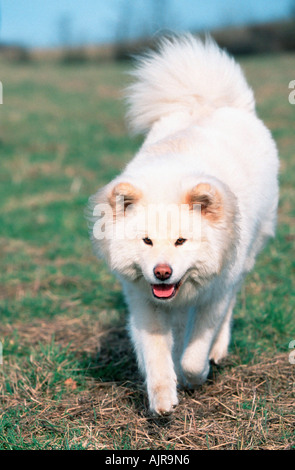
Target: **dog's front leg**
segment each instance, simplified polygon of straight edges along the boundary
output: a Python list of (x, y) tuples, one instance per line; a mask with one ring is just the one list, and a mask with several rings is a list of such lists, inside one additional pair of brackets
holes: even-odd
[(129, 301), (130, 313), (130, 320), (129, 324), (131, 337), (135, 348), (140, 369), (144, 376), (146, 381), (150, 409), (153, 414), (168, 414), (172, 412), (174, 406), (178, 404), (176, 385), (176, 375), (174, 369), (172, 357), (172, 328), (169, 319), (169, 313), (161, 310), (146, 301), (140, 301), (137, 297), (136, 301)]
[(230, 296), (226, 296), (222, 299), (211, 303), (207, 303), (198, 307), (196, 311), (190, 311), (190, 319), (187, 326), (186, 343), (181, 360), (181, 365), (184, 378), (184, 384), (189, 387), (194, 387), (203, 383), (207, 378), (210, 366), (209, 361), (210, 351), (228, 309), (231, 300)]

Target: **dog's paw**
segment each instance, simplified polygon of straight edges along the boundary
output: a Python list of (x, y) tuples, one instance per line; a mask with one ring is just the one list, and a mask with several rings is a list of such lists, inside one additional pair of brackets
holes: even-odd
[(175, 407), (178, 403), (178, 399), (176, 390), (176, 386), (172, 389), (161, 385), (162, 386), (155, 387), (150, 391), (149, 396), (150, 413), (156, 416), (163, 416), (170, 415), (173, 411)]

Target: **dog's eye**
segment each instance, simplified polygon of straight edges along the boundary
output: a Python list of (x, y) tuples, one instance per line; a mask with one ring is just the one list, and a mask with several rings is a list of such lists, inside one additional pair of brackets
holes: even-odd
[(146, 237), (147, 238), (143, 238), (143, 242), (148, 245), (151, 245), (152, 247), (153, 243), (152, 240), (150, 238)]
[(186, 241), (186, 239), (182, 238), (178, 238), (175, 243), (175, 246), (179, 246), (184, 244)]

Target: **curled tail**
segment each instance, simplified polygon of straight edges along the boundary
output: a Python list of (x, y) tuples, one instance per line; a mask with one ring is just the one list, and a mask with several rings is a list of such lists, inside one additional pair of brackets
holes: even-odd
[(157, 52), (152, 51), (139, 58), (135, 70), (131, 73), (134, 78), (134, 83), (127, 88), (127, 101), (129, 105), (128, 116), (131, 128), (135, 132), (147, 132), (157, 120), (174, 112), (188, 112), (196, 123), (202, 116), (211, 114), (216, 109), (222, 107), (231, 107), (242, 108), (251, 112), (255, 112), (255, 105), (253, 93), (247, 82), (239, 65), (225, 52), (221, 50), (210, 37), (203, 42), (189, 34), (179, 38), (165, 39), (160, 42), (160, 46)]

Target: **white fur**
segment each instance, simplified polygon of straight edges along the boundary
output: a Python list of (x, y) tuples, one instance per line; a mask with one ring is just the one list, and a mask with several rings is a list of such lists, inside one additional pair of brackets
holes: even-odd
[[(219, 362), (226, 354), (230, 338), (231, 317), (236, 294), (246, 273), (253, 268), (256, 256), (268, 238), (274, 235), (278, 197), (278, 161), (277, 150), (270, 133), (256, 115), (253, 95), (239, 66), (209, 39), (204, 43), (188, 35), (183, 38), (162, 41), (159, 52), (152, 52), (140, 60), (134, 74), (136, 82), (128, 89), (129, 118), (134, 131), (149, 131), (141, 149), (121, 174), (90, 199), (90, 206), (107, 201), (113, 188), (120, 182), (127, 182), (142, 192), (141, 204), (146, 207), (151, 204), (179, 204), (184, 194), (199, 183), (208, 183), (222, 195), (222, 218), (215, 223), (202, 216), (202, 240), (188, 239), (183, 246), (175, 246), (172, 238), (153, 238), (153, 246), (145, 245), (141, 238), (151, 236), (154, 227), (137, 228), (139, 239), (106, 239), (99, 241), (92, 236), (95, 253), (105, 258), (122, 283), (130, 313), (130, 332), (137, 356), (140, 369), (145, 376), (151, 411), (162, 414), (169, 413), (177, 403), (176, 384), (192, 387), (205, 382), (209, 369), (209, 359)], [(174, 269), (169, 283), (183, 282), (176, 296), (168, 300), (159, 300), (152, 295), (151, 284), (157, 283), (152, 269), (159, 263), (167, 263)], [(135, 212), (117, 217), (117, 223), (138, 217)], [(113, 227), (114, 221), (112, 217), (106, 222), (106, 235)]]

